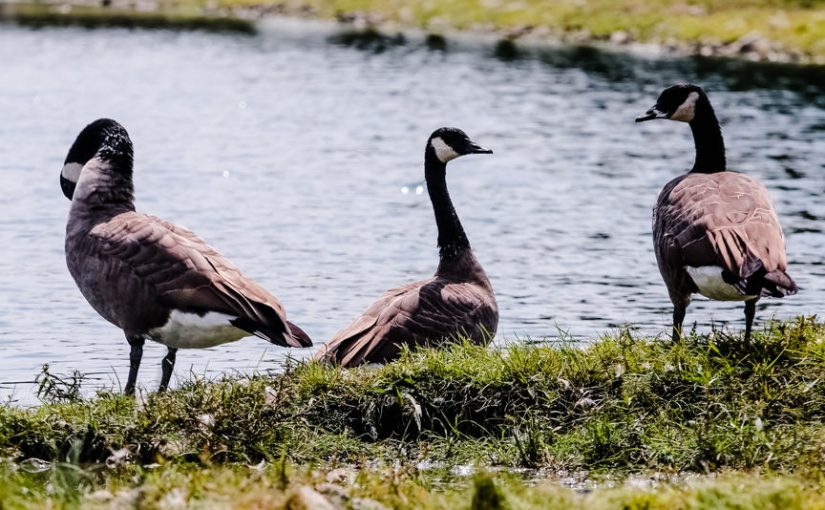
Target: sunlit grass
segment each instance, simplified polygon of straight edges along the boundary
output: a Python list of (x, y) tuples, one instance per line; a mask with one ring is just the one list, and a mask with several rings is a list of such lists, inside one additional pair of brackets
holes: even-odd
[(607, 40), (620, 33), (619, 40), (675, 45), (685, 49), (703, 47), (711, 49), (739, 41), (750, 44), (749, 54), (763, 59), (782, 54), (825, 62), (825, 0), (560, 0), (556, 1), (534, 0), (159, 0), (156, 11), (148, 12), (135, 11), (128, 2), (113, 0), (114, 7), (108, 9), (90, 6), (75, 6), (68, 10), (46, 4), (29, 4), (5, 9), (20, 21), (32, 24), (62, 24), (140, 26), (245, 31), (254, 30), (254, 25), (245, 19), (249, 14), (260, 13), (296, 15), (334, 19), (361, 18), (380, 27), (420, 28), (428, 32), (445, 34), (453, 30), (492, 32), (502, 35), (532, 33), (542, 37), (570, 39), (580, 42)]
[[(760, 38), (785, 50), (820, 56), (825, 55), (825, 3), (821, 0), (714, 0), (698, 1), (648, 0), (562, 0), (551, 2), (540, 0), (426, 0), (419, 2), (404, 0), (287, 0), (276, 2), (287, 11), (300, 12), (309, 7), (316, 16), (331, 17), (354, 13), (362, 13), (404, 26), (412, 26), (438, 32), (450, 29), (473, 30), (520, 31), (526, 27), (543, 30), (558, 36), (576, 32), (593, 39), (606, 39), (616, 32), (624, 32), (632, 40), (643, 42), (673, 42), (714, 44), (729, 43), (747, 36)], [(219, 0), (220, 5), (229, 8), (239, 5), (260, 5), (262, 0)]]
[(255, 24), (249, 20), (217, 13), (205, 13), (202, 6), (194, 5), (178, 8), (166, 6), (156, 10), (144, 11), (121, 7), (109, 8), (102, 8), (96, 5), (85, 3), (71, 6), (67, 8), (57, 3), (46, 2), (34, 3), (0, 1), (0, 21), (9, 19), (21, 24), (34, 27), (53, 26), (78, 26), (87, 28), (108, 27), (135, 28), (157, 28), (179, 30), (201, 30), (218, 32), (255, 33)]
[[(29, 409), (0, 406), (0, 489), (4, 509), (46, 503), (107, 506), (119, 498), (140, 497), (143, 508), (168, 507), (168, 498), (228, 507), (283, 508), (297, 486), (324, 487), (328, 472), (343, 467), (346, 480), (336, 482), (347, 498), (367, 497), (397, 508), (463, 508), (484, 495), (508, 501), (512, 508), (540, 508), (550, 500), (565, 508), (825, 508), (821, 485), (825, 453), (825, 326), (810, 317), (793, 321), (770, 323), (745, 346), (740, 336), (721, 332), (687, 338), (683, 343), (636, 337), (626, 330), (583, 346), (565, 342), (543, 345), (518, 344), (489, 349), (466, 343), (448, 349), (406, 352), (400, 361), (384, 366), (344, 370), (311, 363), (293, 365), (282, 375), (190, 381), (167, 394), (145, 394), (137, 400), (105, 392), (86, 400), (77, 392), (60, 391), (58, 380), (48, 386), (58, 401)], [(545, 480), (582, 472), (602, 489), (584, 497)], [(651, 476), (678, 481), (643, 488), (623, 482), (629, 476)], [(491, 479), (474, 484), (462, 472), (492, 471)], [(722, 478), (697, 478), (691, 474), (717, 473)], [(517, 468), (529, 482), (507, 474)]]
[(357, 462), (368, 458), (413, 461), (424, 458), (441, 462), (474, 462), (511, 467), (560, 467), (570, 469), (642, 471), (646, 470), (701, 471), (726, 468), (790, 470), (825, 456), (825, 327), (812, 319), (801, 318), (791, 323), (772, 323), (748, 345), (722, 332), (691, 338), (680, 344), (634, 337), (629, 331), (600, 339), (585, 347), (565, 343), (549, 346), (515, 344), (496, 350), (463, 343), (449, 349), (406, 352), (400, 361), (385, 366), (343, 370), (313, 363), (296, 364), (281, 376), (189, 381), (176, 391), (149, 395), (138, 401), (105, 392), (92, 399), (44, 405), (33, 409), (0, 408), (0, 450), (12, 456), (57, 460), (76, 455), (79, 462), (103, 462), (115, 451), (125, 450), (134, 461), (149, 462), (165, 459), (255, 463), (285, 457), (292, 462)]
[[(625, 479), (595, 478), (577, 487), (568, 488), (557, 479), (523, 477), (499, 472), (481, 472), (467, 476), (447, 476), (406, 469), (340, 470), (332, 471), (288, 464), (233, 465), (164, 464), (146, 468), (134, 466), (88, 469), (62, 462), (41, 473), (29, 473), (0, 463), (0, 501), (5, 509), (44, 508), (131, 508), (154, 509), (183, 508), (294, 509), (310, 508), (314, 510), (339, 509), (475, 509), (646, 510), (744, 510), (757, 509), (796, 510), (825, 508), (825, 492), (818, 481), (798, 476), (749, 473), (732, 473), (675, 478), (660, 475)], [(306, 491), (329, 506), (307, 505)]]

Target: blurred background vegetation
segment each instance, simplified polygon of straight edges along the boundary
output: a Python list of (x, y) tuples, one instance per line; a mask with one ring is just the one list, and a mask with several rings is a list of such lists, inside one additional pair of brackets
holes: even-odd
[(539, 40), (572, 42), (578, 44), (600, 43), (621, 46), (637, 43), (651, 44), (683, 53), (744, 57), (753, 60), (775, 60), (825, 63), (825, 0), (423, 0), (67, 0), (69, 2), (1, 3), (3, 17), (33, 24), (78, 24), (90, 26), (98, 24), (168, 26), (183, 28), (254, 31), (256, 20), (273, 14), (336, 20), (363, 28), (386, 30), (419, 29), (445, 36), (454, 31), (495, 34), (507, 40)]

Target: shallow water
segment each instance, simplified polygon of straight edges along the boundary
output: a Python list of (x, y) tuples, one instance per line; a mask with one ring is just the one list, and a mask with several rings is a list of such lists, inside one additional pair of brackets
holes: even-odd
[[(650, 210), (660, 187), (692, 164), (692, 143), (687, 125), (663, 122), (634, 125), (633, 118), (652, 104), (663, 85), (689, 79), (706, 85), (724, 127), (730, 167), (759, 177), (771, 191), (787, 235), (790, 272), (802, 289), (797, 297), (759, 302), (758, 320), (817, 313), (825, 299), (825, 200), (825, 71), (709, 60), (616, 55), (586, 48), (535, 49), (519, 56), (499, 51), (486, 42), (465, 42), (437, 52), (414, 40), (400, 45), (332, 37), (325, 26), (283, 23), (255, 37), (158, 31), (56, 29), (31, 30), (0, 25), (0, 177), (0, 398), (35, 402), (33, 380), (44, 362), (56, 373), (85, 372), (96, 384), (117, 388), (128, 372), (128, 348), (119, 330), (99, 317), (79, 294), (64, 265), (63, 238), (69, 204), (60, 191), (57, 174), (76, 132), (93, 119), (107, 115), (125, 124), (135, 142), (137, 207), (193, 229), (282, 299), (290, 317), (320, 343), (354, 318), (386, 288), (430, 275), (436, 266), (435, 228), (423, 181), (423, 145), (432, 130), (445, 124), (460, 127), (496, 154), (463, 158), (450, 164), (447, 183), (476, 253), (496, 288), (501, 315), (497, 342), (568, 334), (584, 339), (629, 324), (644, 334), (667, 334), (672, 309), (657, 270), (650, 240)], [(304, 359), (311, 351), (288, 351), (251, 338), (210, 350), (179, 352), (176, 377), (211, 376), (232, 371), (277, 370), (287, 355)], [(711, 303), (697, 297), (686, 318), (703, 332), (720, 323), (742, 328), (742, 304)], [(154, 390), (164, 347), (150, 343), (145, 350), (140, 383)]]

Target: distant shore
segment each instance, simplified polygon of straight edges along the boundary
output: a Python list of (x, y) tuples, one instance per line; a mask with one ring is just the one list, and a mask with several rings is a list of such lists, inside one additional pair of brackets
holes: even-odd
[(105, 4), (79, 0), (61, 3), (0, 3), (0, 19), (35, 26), (63, 25), (144, 27), (245, 32), (254, 33), (259, 21), (274, 16), (284, 16), (336, 20), (346, 29), (372, 31), (391, 36), (410, 30), (422, 31), (445, 45), (456, 32), (491, 35), (508, 45), (560, 42), (581, 45), (592, 44), (623, 48), (646, 45), (668, 53), (736, 58), (745, 60), (808, 64), (825, 64), (825, 2), (818, 0), (708, 0), (691, 4), (668, 0), (604, 0), (545, 2), (538, 0), (489, 0), (412, 2), (407, 0), (102, 0)]
[(188, 381), (166, 394), (142, 393), (137, 399), (105, 391), (92, 398), (81, 397), (82, 377), (59, 377), (44, 372), (39, 379), (43, 404), (30, 410), (0, 404), (0, 502), (4, 508), (63, 507), (183, 508), (190, 505), (213, 508), (356, 509), (519, 509), (784, 508), (792, 510), (825, 506), (823, 459), (825, 448), (825, 323), (801, 316), (788, 322), (770, 322), (746, 345), (738, 331), (691, 335), (682, 342), (636, 337), (627, 330), (583, 344), (536, 345), (517, 343), (495, 348), (462, 344), (443, 349), (405, 353), (401, 360), (385, 366), (344, 370), (312, 363), (296, 363), (282, 374)]

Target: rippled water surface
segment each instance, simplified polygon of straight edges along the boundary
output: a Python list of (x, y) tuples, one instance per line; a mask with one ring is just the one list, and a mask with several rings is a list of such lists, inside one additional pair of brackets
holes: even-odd
[[(100, 384), (117, 387), (128, 371), (128, 348), (120, 331), (100, 318), (83, 299), (64, 267), (63, 238), (69, 204), (59, 190), (58, 175), (65, 153), (79, 130), (95, 117), (110, 116), (127, 126), (135, 145), (137, 207), (193, 229), (282, 299), (291, 318), (320, 343), (359, 314), (383, 289), (432, 274), (437, 261), (436, 231), (427, 194), (422, 192), (424, 142), (435, 127), (454, 124), (496, 154), (464, 158), (449, 165), (447, 181), (468, 235), (497, 292), (501, 316), (498, 340), (556, 337), (562, 331), (584, 339), (630, 324), (646, 335), (668, 332), (671, 309), (650, 245), (650, 211), (660, 187), (692, 165), (692, 139), (687, 125), (664, 122), (634, 125), (633, 118), (652, 104), (663, 85), (685, 80), (705, 84), (724, 127), (730, 168), (759, 177), (772, 193), (787, 236), (790, 271), (802, 289), (797, 297), (759, 302), (758, 320), (818, 313), (825, 302), (825, 98), (825, 71), (702, 60), (624, 56), (572, 48), (535, 50), (515, 58), (497, 57), (491, 44), (469, 43), (435, 52), (412, 40), (403, 45), (350, 44), (315, 26), (274, 25), (256, 37), (153, 31), (0, 28), (0, 397), (33, 402), (33, 380), (44, 362), (56, 373), (85, 372)], [(251, 338), (210, 350), (179, 352), (176, 377), (279, 368), (288, 351)], [(710, 303), (698, 297), (686, 317), (704, 331), (721, 322), (741, 329), (742, 304)], [(140, 383), (154, 390), (164, 347), (150, 343), (145, 350)], [(288, 353), (302, 359), (312, 351)]]

